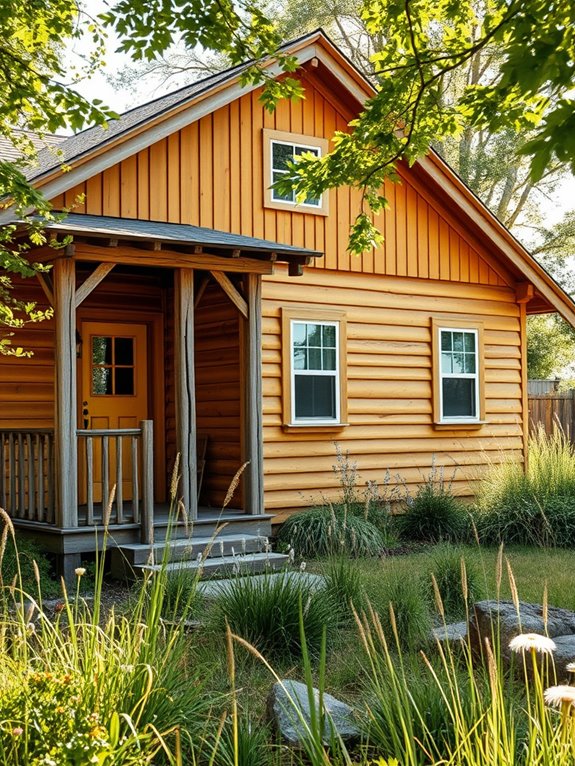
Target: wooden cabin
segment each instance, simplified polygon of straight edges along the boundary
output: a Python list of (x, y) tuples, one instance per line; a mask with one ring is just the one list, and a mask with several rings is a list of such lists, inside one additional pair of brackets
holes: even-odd
[[(347, 250), (349, 227), (358, 207), (358, 193), (345, 187), (298, 204), (269, 187), (301, 151), (326, 152), (335, 130), (346, 130), (373, 88), (320, 31), (284, 46), (298, 60), (304, 100), (280, 103), (272, 115), (262, 107), (259, 88), (240, 85), (241, 67), (232, 68), (130, 111), (104, 130), (94, 127), (59, 144), (60, 156), (44, 151), (31, 177), (56, 208), (70, 212), (48, 228), (55, 238), (73, 237), (62, 249), (35, 248), (32, 256), (52, 265), (49, 273), (17, 289), (41, 306), (54, 305), (55, 320), (27, 326), (14, 340), (35, 353), (30, 359), (0, 358), (0, 501), (17, 523), (73, 567), (82, 551), (93, 550), (107, 512), (116, 545), (150, 541), (169, 504), (172, 465), (180, 453), (178, 491), (190, 519), (242, 521), (268, 534), (270, 522), (338, 491), (334, 442), (356, 462), (363, 481), (382, 482), (387, 468), (415, 487), (435, 463), (455, 470), (454, 491), (468, 496), (488, 461), (511, 456), (524, 461), (527, 435), (526, 316), (555, 310), (575, 325), (575, 306), (568, 297), (435, 153), (400, 172), (401, 182), (385, 189), (391, 207), (379, 218), (385, 244), (356, 258)], [(232, 498), (225, 499), (233, 476), (247, 462)], [(105, 509), (112, 485), (118, 485), (112, 508)]]

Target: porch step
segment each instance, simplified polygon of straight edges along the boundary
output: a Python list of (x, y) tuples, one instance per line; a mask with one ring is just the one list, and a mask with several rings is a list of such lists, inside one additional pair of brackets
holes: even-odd
[(154, 537), (156, 541), (163, 541), (167, 535), (172, 542), (179, 538), (188, 540), (197, 536), (201, 537), (220, 536), (226, 534), (242, 534), (260, 536), (271, 536), (271, 521), (273, 516), (269, 514), (245, 514), (241, 512), (227, 512), (223, 514), (216, 511), (212, 513), (205, 512), (197, 519), (189, 524), (179, 521), (169, 521), (167, 517), (154, 519)]
[[(257, 552), (243, 555), (208, 558), (201, 562), (195, 561), (177, 561), (164, 565), (167, 572), (178, 572), (187, 571), (196, 572), (201, 568), (201, 577), (208, 577), (218, 574), (243, 574), (255, 572), (259, 573), (280, 568), (288, 564), (289, 558), (286, 554)], [(161, 563), (153, 565), (140, 565), (134, 569), (142, 571), (159, 571), (163, 568)]]
[[(268, 541), (267, 536), (241, 533), (222, 534), (206, 536), (194, 536), (190, 538), (180, 538), (169, 541), (169, 562), (181, 561), (185, 560), (190, 561), (196, 560), (199, 554), (204, 558), (232, 556), (264, 551)], [(151, 545), (134, 543), (122, 545), (119, 551), (130, 566), (148, 564), (152, 556), (155, 563), (161, 562), (167, 545), (165, 541), (160, 541)]]

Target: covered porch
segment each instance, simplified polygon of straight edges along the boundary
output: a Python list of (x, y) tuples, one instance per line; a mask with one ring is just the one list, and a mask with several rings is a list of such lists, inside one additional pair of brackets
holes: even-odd
[[(54, 427), (0, 428), (0, 503), (22, 530), (34, 535), (46, 549), (62, 556), (63, 572), (76, 566), (82, 553), (95, 549), (106, 525), (114, 544), (135, 543), (152, 544), (166, 524), (173, 461), (179, 455), (178, 482), (175, 494), (182, 522), (208, 526), (228, 513), (230, 521), (258, 516), (264, 521), (263, 481), (261, 365), (261, 278), (273, 272), (275, 261), (288, 261), (290, 274), (296, 276), (317, 252), (186, 225), (70, 214), (61, 222), (48, 224), (49, 233), (61, 241), (71, 235), (74, 239), (60, 249), (40, 248), (33, 254), (52, 268), (38, 277), (48, 301), (54, 308)], [(243, 466), (236, 489), (229, 494), (224, 487)]]

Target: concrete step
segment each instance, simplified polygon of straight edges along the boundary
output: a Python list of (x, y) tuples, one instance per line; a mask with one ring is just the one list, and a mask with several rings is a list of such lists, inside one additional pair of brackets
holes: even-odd
[(223, 532), (214, 536), (194, 536), (190, 538), (180, 538), (167, 542), (160, 541), (151, 545), (134, 543), (122, 545), (118, 550), (118, 554), (124, 558), (128, 565), (141, 565), (149, 563), (152, 553), (155, 564), (161, 562), (168, 546), (168, 561), (195, 560), (201, 552), (203, 558), (220, 557), (257, 552), (264, 552), (268, 541), (268, 537), (242, 533), (228, 533)]
[[(221, 574), (239, 574), (251, 572), (262, 572), (278, 569), (287, 565), (289, 558), (286, 554), (260, 552), (242, 555), (208, 558), (204, 561), (184, 561), (168, 563), (164, 568), (169, 572), (179, 572), (186, 571), (197, 572), (201, 569), (200, 577), (204, 578)], [(138, 565), (133, 569), (137, 572), (159, 571), (163, 568), (161, 564), (153, 565)]]

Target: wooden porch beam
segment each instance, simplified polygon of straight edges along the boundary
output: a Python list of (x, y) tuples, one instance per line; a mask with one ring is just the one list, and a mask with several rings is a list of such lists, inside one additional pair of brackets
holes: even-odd
[(76, 289), (75, 306), (77, 309), (81, 304), (104, 279), (114, 267), (115, 263), (100, 263), (95, 269), (86, 279), (81, 286)]
[(223, 272), (211, 271), (212, 276), (222, 289), (231, 301), (241, 313), (246, 320), (248, 317), (248, 305), (246, 301), (236, 288), (227, 275)]
[(53, 268), (55, 332), (55, 426), (56, 486), (56, 525), (62, 528), (77, 528), (78, 497), (77, 488), (78, 464), (77, 455), (77, 431), (76, 333), (75, 261), (69, 258), (60, 258), (55, 261)]
[(36, 276), (49, 303), (52, 307), (54, 304), (54, 294), (52, 280), (50, 274), (41, 272), (36, 272)]
[(194, 274), (192, 269), (178, 269), (175, 274), (175, 364), (176, 384), (175, 395), (178, 450), (180, 454), (181, 497), (190, 520), (196, 520), (198, 507), (197, 496), (196, 415), (195, 398), (194, 335)]
[(184, 268), (241, 273), (272, 274), (274, 269), (274, 264), (269, 261), (246, 257), (232, 258), (204, 253), (200, 254), (178, 252), (164, 248), (158, 252), (153, 252), (140, 248), (133, 248), (120, 245), (112, 250), (94, 245), (83, 243), (77, 243), (75, 258), (80, 261), (98, 261), (102, 263), (108, 263), (143, 266), (153, 266), (171, 268)]
[(262, 415), (262, 380), (261, 277), (249, 273), (245, 278), (248, 308), (248, 317), (245, 323), (244, 339), (245, 337), (244, 358), (245, 362), (244, 405), (245, 418), (244, 435), (244, 459), (249, 462), (245, 471), (245, 488), (244, 492), (245, 512), (249, 514), (260, 514), (264, 512), (263, 475), (263, 438)]

